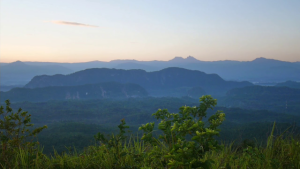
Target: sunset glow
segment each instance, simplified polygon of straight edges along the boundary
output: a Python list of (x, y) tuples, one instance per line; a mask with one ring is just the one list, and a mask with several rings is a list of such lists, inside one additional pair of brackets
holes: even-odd
[(26, 61), (57, 62), (86, 62), (95, 60), (106, 61), (117, 59), (133, 59), (145, 61), (152, 60), (169, 60), (177, 56), (186, 57), (190, 55), (200, 60), (206, 61), (223, 60), (235, 60), (246, 61), (261, 57), (290, 61), (300, 61), (300, 1), (296, 0), (287, 1), (271, 0), (261, 1), (257, 0), (251, 1), (128, 1), (96, 1), (68, 0), (60, 1), (56, 0), (46, 1), (32, 0), (28, 1), (12, 0), (3, 0), (1, 4), (0, 62), (12, 62), (17, 60)]

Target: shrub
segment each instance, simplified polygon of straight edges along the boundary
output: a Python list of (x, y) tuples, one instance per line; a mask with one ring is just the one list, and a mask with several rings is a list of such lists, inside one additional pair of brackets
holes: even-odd
[(0, 107), (0, 145), (1, 143), (0, 154), (1, 154), (0, 161), (1, 165), (10, 168), (11, 162), (15, 156), (16, 151), (18, 152), (22, 150), (26, 149), (26, 153), (28, 153), (34, 159), (38, 151), (37, 147), (38, 143), (33, 141), (34, 136), (35, 136), (44, 129), (48, 127), (46, 126), (40, 127), (33, 130), (28, 129), (34, 125), (30, 123), (31, 119), (31, 115), (27, 113), (29, 112), (24, 111), (20, 108), (15, 114), (10, 106), (9, 100), (6, 100), (6, 106), (5, 111), (3, 106)]
[(217, 103), (216, 99), (214, 99), (209, 95), (200, 97), (200, 105), (197, 107), (189, 107), (185, 106), (181, 107), (179, 113), (169, 113), (166, 109), (158, 111), (152, 115), (161, 120), (157, 127), (164, 133), (156, 139), (153, 135), (154, 123), (148, 123), (142, 126), (138, 129), (145, 131), (142, 140), (154, 146), (166, 144), (168, 148), (168, 153), (164, 156), (168, 161), (168, 165), (171, 168), (210, 168), (213, 159), (204, 159), (204, 155), (208, 152), (212, 150), (220, 149), (221, 147), (215, 139), (215, 136), (219, 135), (219, 131), (218, 127), (225, 119), (225, 114), (219, 111), (218, 111), (208, 119), (208, 125), (203, 120), (206, 116), (206, 111), (213, 108)]

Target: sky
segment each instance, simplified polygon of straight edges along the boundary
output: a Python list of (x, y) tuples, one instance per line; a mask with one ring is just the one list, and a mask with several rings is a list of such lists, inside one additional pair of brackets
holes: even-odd
[(105, 1), (99, 0), (0, 0), (0, 62), (27, 61), (54, 62), (84, 62), (97, 60), (102, 61), (108, 61), (118, 59), (132, 59), (145, 61), (152, 60), (169, 60), (177, 56), (186, 57), (190, 55), (200, 60), (206, 61), (225, 60), (233, 60), (246, 61), (261, 57), (294, 62), (300, 60), (300, 0), (182, 0), (109, 0)]

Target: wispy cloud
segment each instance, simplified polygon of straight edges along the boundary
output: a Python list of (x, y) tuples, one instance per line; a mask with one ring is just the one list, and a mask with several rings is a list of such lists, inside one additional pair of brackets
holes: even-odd
[(81, 23), (74, 22), (62, 21), (48, 21), (54, 24), (68, 25), (73, 26), (78, 26), (91, 27), (95, 27), (95, 28), (99, 26), (85, 24)]

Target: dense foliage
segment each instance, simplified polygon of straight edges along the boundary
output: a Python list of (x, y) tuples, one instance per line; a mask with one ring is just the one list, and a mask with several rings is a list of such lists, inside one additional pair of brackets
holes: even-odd
[[(153, 146), (161, 145), (159, 144), (167, 145), (168, 149), (167, 153), (164, 157), (169, 161), (168, 165), (171, 168), (210, 168), (213, 159), (208, 159), (204, 160), (203, 158), (207, 152), (221, 148), (213, 136), (219, 135), (219, 131), (218, 127), (225, 119), (225, 114), (218, 111), (208, 119), (209, 125), (205, 126), (203, 119), (207, 114), (207, 109), (212, 109), (217, 104), (216, 99), (214, 99), (210, 96), (202, 96), (200, 99), (200, 103), (199, 107), (181, 107), (179, 113), (169, 113), (167, 109), (159, 110), (153, 114), (156, 118), (161, 120), (157, 127), (164, 133), (157, 138), (153, 136), (154, 123), (148, 123), (139, 128), (139, 130), (143, 130), (144, 134), (141, 139)], [(191, 139), (187, 139), (188, 135)]]

